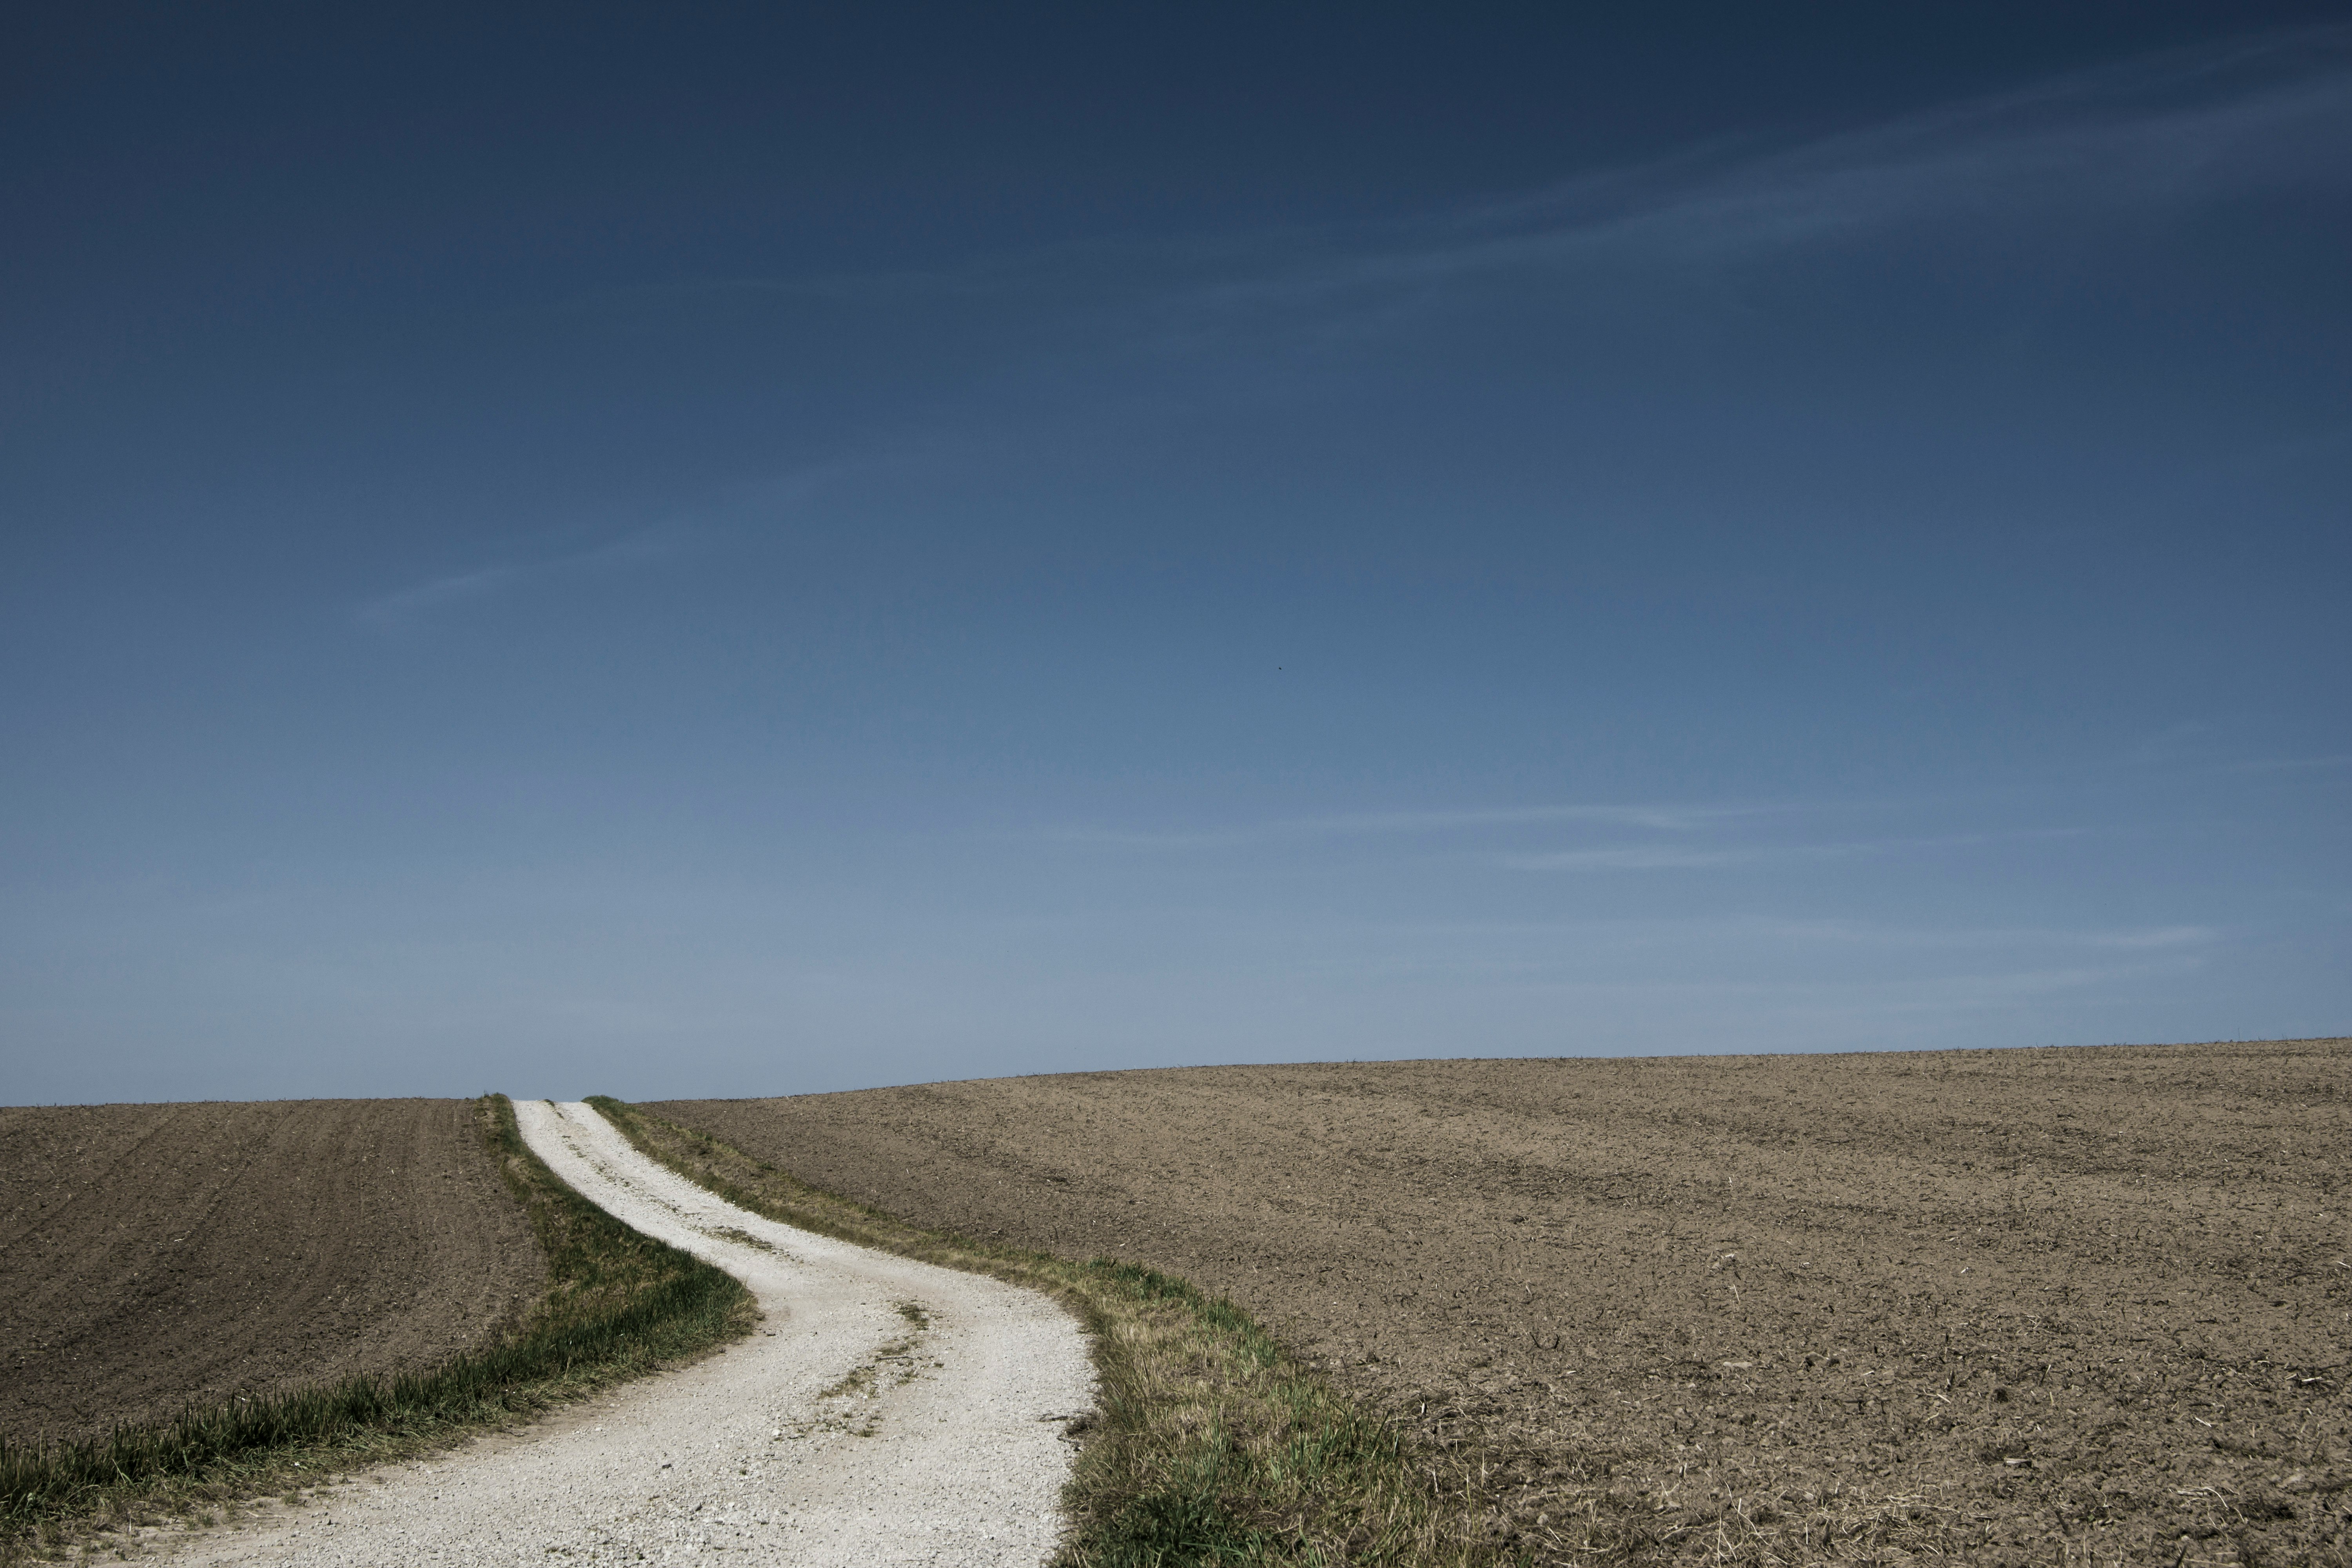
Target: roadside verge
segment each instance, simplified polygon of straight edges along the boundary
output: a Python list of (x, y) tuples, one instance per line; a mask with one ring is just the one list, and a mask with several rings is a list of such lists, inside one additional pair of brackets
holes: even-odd
[(1063, 1301), (1087, 1327), (1101, 1389), (1098, 1429), (1087, 1433), (1067, 1500), (1074, 1528), (1059, 1559), (1066, 1568), (1158, 1568), (1194, 1563), (1416, 1564), (1472, 1568), (1511, 1561), (1509, 1553), (1479, 1539), (1462, 1488), (1382, 1422), (1301, 1366), (1239, 1309), (1165, 1275), (1102, 1258), (1085, 1263), (918, 1228), (882, 1212), (815, 1188), (712, 1137), (607, 1096), (589, 1100), (640, 1152), (736, 1205), (796, 1227), (1037, 1289)]
[(71, 1540), (87, 1540), (178, 1515), (209, 1520), (256, 1496), (294, 1492), (341, 1472), (427, 1450), (700, 1354), (749, 1331), (755, 1313), (749, 1292), (725, 1271), (629, 1228), (562, 1183), (521, 1141), (507, 1097), (494, 1094), (479, 1101), (480, 1130), (509, 1186), (528, 1215), (548, 1264), (548, 1289), (513, 1330), (493, 1343), (419, 1373), (330, 1382), (286, 1394), (192, 1406), (169, 1421), (117, 1427), (106, 1436), (79, 1443), (14, 1445), (0, 1436), (0, 1564)]

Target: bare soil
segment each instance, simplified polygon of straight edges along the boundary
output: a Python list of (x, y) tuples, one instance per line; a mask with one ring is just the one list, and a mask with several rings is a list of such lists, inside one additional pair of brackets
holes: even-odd
[(1232, 1298), (1433, 1445), (1475, 1459), (1502, 1533), (1542, 1561), (1656, 1560), (2033, 1563), (2352, 1563), (2352, 1040), (1766, 1058), (1343, 1064), (1090, 1074), (654, 1107), (814, 1183), (929, 1226), (1073, 1255), (1109, 1255), (1169, 1270)]
[(471, 1100), (411, 1100), (0, 1108), (0, 1434), (19, 1441), (98, 1436), (118, 1422), (168, 1418), (186, 1405), (433, 1364), (491, 1337), (542, 1290), (545, 1269), (527, 1220), (483, 1143)]

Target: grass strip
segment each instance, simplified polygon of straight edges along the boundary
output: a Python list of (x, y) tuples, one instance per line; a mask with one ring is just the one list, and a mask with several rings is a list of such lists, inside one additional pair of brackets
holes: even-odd
[(296, 1490), (340, 1471), (425, 1451), (701, 1352), (746, 1332), (758, 1315), (748, 1290), (726, 1272), (634, 1230), (566, 1185), (523, 1142), (508, 1097), (491, 1094), (478, 1103), (482, 1134), (509, 1188), (527, 1211), (548, 1268), (547, 1289), (513, 1326), (491, 1343), (425, 1371), (354, 1377), (287, 1392), (193, 1405), (163, 1423), (120, 1426), (102, 1438), (29, 1446), (0, 1439), (0, 1563), (61, 1543), (177, 1513), (208, 1518), (213, 1510), (267, 1492)]
[(1088, 1329), (1100, 1385), (1098, 1428), (1087, 1434), (1066, 1499), (1076, 1524), (1058, 1560), (1061, 1568), (1176, 1568), (1182, 1564), (1346, 1564), (1481, 1568), (1519, 1559), (1488, 1537), (1474, 1489), (1443, 1457), (1414, 1451), (1393, 1426), (1306, 1369), (1239, 1308), (1177, 1279), (1108, 1258), (1085, 1262), (920, 1228), (865, 1205), (817, 1189), (705, 1133), (605, 1096), (589, 1100), (645, 1154), (741, 1207), (804, 1229), (1042, 1290), (1066, 1304)]

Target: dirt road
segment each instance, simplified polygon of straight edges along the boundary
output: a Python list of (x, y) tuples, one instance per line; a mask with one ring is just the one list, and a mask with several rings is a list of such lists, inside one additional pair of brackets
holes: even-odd
[(654, 1107), (814, 1183), (926, 1225), (1081, 1257), (1103, 1253), (1171, 1270), (1235, 1300), (1423, 1436), (1485, 1462), (1499, 1519), (1539, 1561), (1575, 1562), (1599, 1542), (1647, 1561), (1817, 1561), (1842, 1531), (1850, 1562), (1892, 1562), (1937, 1543), (1974, 1563), (2352, 1562), (2352, 1040), (1819, 1057), (1335, 1064), (1074, 1075)]
[(751, 1339), (685, 1370), (626, 1387), (547, 1424), (325, 1490), (305, 1507), (280, 1509), (256, 1529), (183, 1541), (177, 1561), (196, 1563), (466, 1565), (636, 1563), (723, 1550), (749, 1568), (765, 1564), (1037, 1564), (1049, 1556), (1061, 1529), (1056, 1502), (1071, 1460), (1058, 1421), (1091, 1408), (1093, 1375), (1078, 1325), (1045, 1299), (981, 1277), (946, 1270), (809, 1235), (734, 1208), (641, 1157), (587, 1105), (517, 1102), (523, 1136), (563, 1179), (636, 1228), (716, 1261), (748, 1282), (767, 1317)]

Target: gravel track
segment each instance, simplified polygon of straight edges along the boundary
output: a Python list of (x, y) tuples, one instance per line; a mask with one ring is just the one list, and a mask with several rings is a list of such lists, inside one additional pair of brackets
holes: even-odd
[(719, 1551), (743, 1564), (1037, 1564), (1052, 1553), (1062, 1527), (1057, 1500), (1072, 1459), (1059, 1420), (1092, 1408), (1094, 1379), (1078, 1325), (1047, 1299), (982, 1277), (937, 1268), (800, 1231), (735, 1208), (638, 1154), (589, 1106), (516, 1103), (522, 1136), (561, 1177), (630, 1225), (717, 1263), (747, 1282), (767, 1317), (750, 1340), (693, 1366), (625, 1387), (525, 1431), (484, 1438), (429, 1461), (377, 1471), (229, 1534), (185, 1537), (174, 1560), (193, 1563), (477, 1565), (667, 1562)]

